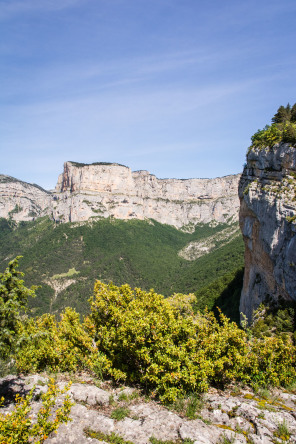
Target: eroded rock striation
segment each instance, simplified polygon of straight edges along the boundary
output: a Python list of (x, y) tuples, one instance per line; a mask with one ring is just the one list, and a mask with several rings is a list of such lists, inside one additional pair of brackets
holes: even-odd
[[(0, 187), (0, 217), (10, 217), (15, 220), (29, 220), (35, 217), (47, 215), (60, 222), (77, 222), (86, 221), (92, 218), (106, 218), (111, 217), (119, 219), (154, 219), (159, 222), (172, 225), (178, 228), (194, 226), (198, 223), (209, 223), (215, 221), (221, 223), (238, 220), (239, 200), (237, 196), (237, 191), (240, 175), (233, 175), (212, 179), (160, 179), (146, 171), (140, 171), (132, 172), (130, 168), (117, 164), (99, 163), (89, 164), (80, 164), (73, 162), (64, 162), (64, 172), (60, 175), (54, 192), (49, 193), (34, 186), (18, 181), (7, 176), (2, 176), (4, 187)], [(22, 211), (13, 211), (17, 204)], [(34, 201), (34, 191), (36, 196)], [(16, 187), (19, 191), (15, 192)]]
[(247, 163), (245, 167), (239, 184), (240, 210), (240, 224), (245, 244), (245, 266), (244, 283), (241, 298), (240, 309), (250, 320), (253, 311), (258, 305), (269, 297), (277, 300), (281, 297), (287, 300), (296, 300), (296, 149), (287, 144), (281, 143), (269, 148), (262, 149), (252, 148), (247, 155)]

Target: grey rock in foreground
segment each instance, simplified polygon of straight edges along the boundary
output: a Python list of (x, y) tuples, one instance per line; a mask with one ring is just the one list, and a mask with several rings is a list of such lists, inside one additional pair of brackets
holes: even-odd
[[(72, 385), (69, 391), (71, 399), (75, 402), (71, 411), (71, 421), (60, 426), (57, 433), (49, 437), (46, 442), (54, 444), (95, 444), (101, 442), (108, 442), (108, 435), (113, 433), (127, 441), (137, 444), (149, 444), (151, 437), (164, 441), (177, 441), (189, 439), (196, 444), (216, 444), (227, 442), (242, 444), (249, 442), (256, 444), (263, 444), (287, 442), (296, 443), (296, 415), (295, 411), (296, 395), (281, 391), (273, 392), (272, 396), (265, 399), (256, 397), (249, 389), (233, 392), (229, 390), (224, 392), (212, 389), (205, 395), (203, 408), (197, 413), (196, 419), (191, 420), (152, 401), (146, 402), (140, 397), (135, 396), (135, 391), (129, 388), (121, 389), (116, 389), (102, 383), (103, 388), (96, 387), (89, 376), (84, 384), (82, 380)], [(17, 393), (26, 394), (34, 385), (36, 395), (46, 390), (46, 378), (37, 375), (26, 377), (9, 376), (0, 380), (0, 392), (9, 395), (8, 403), (0, 410), (4, 413), (9, 412), (13, 407), (11, 400)], [(116, 420), (112, 414), (119, 406), (128, 409), (128, 415), (120, 420)], [(290, 435), (288, 441), (283, 441), (278, 435), (279, 426), (284, 424)], [(101, 441), (93, 437), (87, 437), (85, 433), (86, 429), (105, 434), (105, 440)], [(41, 406), (37, 395), (32, 406), (33, 419)], [(62, 404), (62, 396), (57, 400), (57, 408)], [(60, 380), (59, 384), (62, 388), (66, 383)]]

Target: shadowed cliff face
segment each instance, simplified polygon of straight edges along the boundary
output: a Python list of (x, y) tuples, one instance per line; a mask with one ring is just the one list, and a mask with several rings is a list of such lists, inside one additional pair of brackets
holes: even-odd
[(240, 208), (239, 220), (245, 244), (245, 267), (244, 282), (239, 310), (251, 319), (253, 310), (268, 297), (275, 299), (281, 297), (287, 300), (296, 299), (296, 149), (286, 144), (282, 143), (274, 146), (270, 149), (251, 149), (247, 156), (247, 163), (240, 180), (239, 186)]
[(2, 176), (3, 182), (0, 188), (0, 217), (9, 217), (16, 220), (30, 220), (45, 214), (57, 221), (64, 222), (75, 222), (86, 221), (92, 218), (104, 218), (113, 217), (117, 219), (154, 219), (159, 222), (180, 228), (186, 226), (193, 227), (198, 223), (205, 223), (216, 222), (220, 223), (237, 221), (238, 217), (239, 202), (237, 191), (240, 175), (234, 175), (212, 179), (159, 179), (146, 171), (133, 172), (127, 167), (116, 164), (97, 164), (86, 165), (73, 162), (65, 162), (63, 172), (59, 177), (55, 192), (49, 193), (6, 176)]

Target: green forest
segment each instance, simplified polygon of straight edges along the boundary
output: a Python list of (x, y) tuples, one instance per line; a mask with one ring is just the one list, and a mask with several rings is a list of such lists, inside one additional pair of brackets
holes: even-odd
[[(132, 287), (139, 287), (148, 292), (151, 288), (167, 297), (175, 292), (194, 293), (211, 284), (218, 283), (209, 287), (207, 299), (199, 297), (202, 309), (206, 305), (212, 309), (220, 295), (234, 277), (237, 270), (243, 268), (243, 241), (236, 224), (237, 234), (225, 244), (217, 239), (215, 247), (211, 252), (195, 260), (190, 261), (178, 256), (179, 251), (191, 242), (203, 240), (210, 236), (221, 233), (229, 225), (223, 224), (212, 227), (208, 225), (198, 225), (193, 233), (185, 233), (170, 226), (161, 224), (155, 221), (141, 221), (137, 220), (127, 221), (105, 219), (82, 224), (57, 224), (45, 217), (32, 222), (22, 222), (17, 225), (5, 219), (0, 220), (0, 265), (4, 270), (8, 260), (21, 255), (21, 268), (25, 272), (27, 284), (42, 286), (36, 290), (37, 297), (28, 301), (34, 315), (40, 315), (46, 312), (57, 313), (70, 305), (83, 315), (90, 310), (87, 301), (92, 293), (94, 284), (97, 279), (107, 283), (111, 281), (117, 285), (128, 284)], [(62, 283), (72, 279), (73, 283), (55, 297), (53, 288), (48, 283)], [(235, 307), (235, 320), (239, 315), (238, 306), (240, 289), (242, 285), (242, 279), (237, 283), (238, 287), (236, 303), (229, 304), (231, 311)]]

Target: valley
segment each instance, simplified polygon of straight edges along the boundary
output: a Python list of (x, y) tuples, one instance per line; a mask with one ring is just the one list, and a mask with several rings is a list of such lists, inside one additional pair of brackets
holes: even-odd
[[(227, 273), (234, 273), (243, 266), (243, 244), (238, 222), (239, 201), (237, 190), (240, 178), (240, 174), (211, 179), (160, 179), (144, 170), (132, 172), (130, 168), (114, 163), (100, 162), (85, 164), (69, 161), (64, 163), (63, 172), (59, 175), (55, 189), (48, 192), (35, 184), (26, 183), (10, 176), (0, 175), (0, 266), (4, 268), (9, 260), (21, 254), (21, 266), (26, 276), (26, 283), (40, 286), (36, 298), (30, 302), (32, 314), (57, 313), (69, 305), (84, 314), (88, 309), (87, 301), (91, 294), (96, 279), (121, 285), (125, 283), (147, 290), (152, 288), (159, 293), (169, 296), (174, 293), (193, 293), (222, 278)], [(213, 308), (218, 295), (211, 297), (209, 309)], [(238, 319), (238, 298), (236, 298), (234, 319)], [(203, 300), (201, 308), (209, 304)], [(226, 278), (225, 287), (230, 282)]]
[[(154, 221), (141, 221), (137, 220), (125, 221), (112, 219), (92, 220), (82, 223), (56, 223), (45, 217), (35, 221), (16, 223), (2, 219), (0, 226), (0, 265), (3, 270), (8, 261), (18, 255), (23, 255), (20, 264), (25, 274), (27, 284), (42, 285), (37, 291), (37, 297), (30, 301), (34, 316), (47, 312), (59, 312), (67, 306), (73, 307), (81, 313), (86, 313), (88, 308), (88, 299), (92, 293), (95, 280), (99, 279), (105, 282), (113, 281), (117, 286), (127, 283), (133, 287), (138, 287), (148, 290), (153, 287), (156, 292), (169, 296), (175, 292), (185, 293), (194, 292), (222, 277), (227, 273), (235, 271), (243, 266), (243, 244), (237, 222), (231, 225), (221, 224), (213, 226), (206, 224), (197, 225), (193, 233), (180, 231), (174, 227)], [(183, 250), (197, 243), (211, 243), (211, 251), (195, 258), (185, 258), (182, 254)], [(215, 301), (211, 301), (209, 308), (213, 308)], [(202, 308), (208, 303), (204, 300)]]

